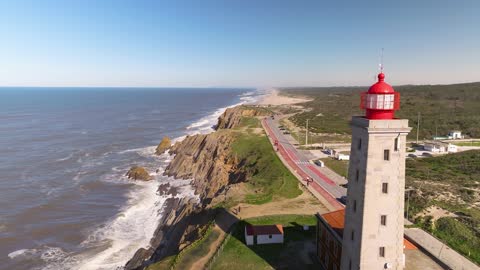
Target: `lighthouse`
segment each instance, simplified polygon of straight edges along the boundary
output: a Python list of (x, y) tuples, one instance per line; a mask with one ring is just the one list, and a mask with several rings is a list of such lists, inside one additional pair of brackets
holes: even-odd
[(378, 76), (378, 81), (369, 88), (367, 92), (361, 93), (360, 104), (361, 108), (365, 110), (365, 116), (354, 116), (351, 121), (352, 139), (348, 180), (347, 202), (345, 212), (345, 221), (342, 239), (341, 270), (403, 269), (405, 265), (405, 257), (403, 252), (404, 216), (405, 165), (406, 137), (411, 129), (408, 125), (408, 119), (395, 119), (395, 111), (399, 109), (400, 101), (400, 96), (390, 85), (385, 82), (385, 75), (382, 71)]

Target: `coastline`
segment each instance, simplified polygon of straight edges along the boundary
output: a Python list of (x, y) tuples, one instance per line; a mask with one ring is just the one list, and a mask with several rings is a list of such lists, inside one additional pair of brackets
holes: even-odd
[(278, 89), (269, 89), (268, 92), (260, 101), (255, 104), (260, 105), (268, 105), (272, 106), (287, 105), (292, 105), (311, 101), (311, 99), (304, 98), (300, 97), (293, 97), (282, 95)]
[[(124, 269), (143, 269), (151, 263), (163, 258), (173, 255), (184, 247), (196, 240), (194, 236), (184, 237), (187, 230), (190, 234), (194, 235), (191, 224), (195, 223), (197, 227), (207, 223), (216, 212), (204, 208), (211, 202), (202, 197), (201, 192), (202, 187), (193, 178), (167, 173), (168, 169), (172, 164), (179, 153), (171, 152), (175, 145), (181, 144), (187, 140), (201, 136), (207, 137), (212, 134), (215, 135), (221, 118), (224, 117), (226, 112), (242, 105), (249, 104), (256, 104), (261, 96), (259, 90), (246, 92), (240, 95), (240, 101), (229, 106), (217, 109), (211, 114), (203, 117), (186, 128), (186, 134), (172, 140), (173, 144), (170, 148), (169, 152), (166, 152), (168, 163), (163, 171), (159, 172), (163, 175), (173, 180), (168, 183), (158, 185), (157, 193), (162, 196), (168, 196), (163, 205), (160, 211), (160, 219), (148, 246), (139, 248), (125, 264)], [(178, 193), (177, 189), (173, 184), (177, 181), (182, 182), (189, 181), (188, 186), (195, 191), (195, 197), (180, 197), (176, 196)], [(178, 151), (186, 151), (182, 149)]]
[[(216, 211), (210, 208), (212, 201), (218, 201), (219, 192), (231, 183), (228, 176), (231, 172), (238, 177), (235, 181), (240, 181), (243, 176), (234, 163), (239, 161), (225, 159), (222, 155), (229, 148), (232, 141), (228, 135), (223, 137), (222, 129), (230, 129), (238, 124), (243, 115), (253, 113), (247, 109), (241, 107), (244, 103), (256, 106), (267, 106), (292, 105), (309, 101), (308, 99), (280, 95), (278, 90), (272, 89), (265, 94), (261, 95), (258, 101), (252, 102), (248, 95), (244, 97), (240, 103), (216, 110), (214, 114), (200, 119), (198, 122), (210, 120), (215, 116), (215, 129), (201, 130), (204, 132), (191, 132), (187, 135), (176, 139), (169, 151), (171, 159), (163, 174), (173, 178), (178, 181), (190, 179), (191, 184), (199, 198), (197, 202), (187, 198), (170, 198), (165, 202), (160, 223), (151, 239), (149, 248), (140, 248), (127, 263), (125, 269), (130, 270), (144, 269), (150, 264), (178, 253), (185, 247), (192, 243), (199, 237), (198, 232), (215, 216)], [(168, 186), (160, 186), (159, 191), (167, 193), (176, 192)], [(222, 162), (216, 162), (220, 155)], [(196, 124), (189, 125), (188, 130)], [(227, 182), (220, 180), (226, 178)], [(193, 155), (196, 160), (191, 160)]]

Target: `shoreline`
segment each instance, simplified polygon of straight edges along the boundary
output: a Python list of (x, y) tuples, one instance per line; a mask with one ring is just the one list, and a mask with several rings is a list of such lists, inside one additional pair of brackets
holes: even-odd
[(269, 105), (274, 106), (287, 105), (291, 105), (308, 102), (312, 100), (310, 99), (299, 97), (293, 97), (282, 95), (281, 96), (280, 90), (276, 89), (269, 89), (268, 92), (259, 102), (255, 103), (257, 105)]
[[(137, 250), (124, 265), (123, 269), (133, 270), (134, 269), (143, 269), (151, 263), (168, 256), (174, 255), (177, 250), (181, 250), (184, 246), (188, 246), (189, 241), (181, 243), (182, 237), (193, 219), (196, 223), (204, 218), (196, 217), (197, 211), (204, 209), (204, 202), (200, 196), (195, 191), (195, 197), (182, 197), (174, 196), (179, 193), (174, 185), (167, 183), (159, 183), (157, 193), (161, 196), (168, 195), (161, 209), (159, 222), (156, 229), (150, 240), (150, 244)], [(172, 150), (173, 144), (180, 143), (189, 137), (198, 136), (206, 136), (216, 132), (216, 126), (224, 113), (228, 110), (239, 106), (256, 104), (261, 96), (258, 89), (253, 91), (249, 91), (238, 96), (240, 101), (225, 107), (215, 109), (214, 112), (199, 119), (188, 126), (184, 135), (174, 139), (172, 145), (168, 151)], [(168, 168), (177, 154), (169, 154), (167, 168)], [(175, 181), (185, 181), (184, 178), (166, 175), (164, 170), (163, 176), (173, 177)], [(209, 128), (203, 128), (197, 123), (210, 123)], [(189, 186), (195, 190), (195, 186), (194, 179), (191, 179)], [(207, 211), (208, 215), (212, 215), (211, 211)]]

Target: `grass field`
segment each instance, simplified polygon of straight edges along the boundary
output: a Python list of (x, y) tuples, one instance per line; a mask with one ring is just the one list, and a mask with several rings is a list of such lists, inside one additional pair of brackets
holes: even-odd
[[(315, 248), (314, 240), (315, 238), (315, 227), (310, 227), (308, 231), (303, 231), (302, 225), (307, 225), (314, 226), (316, 221), (314, 216), (292, 215), (282, 215), (278, 216), (270, 216), (248, 219), (237, 224), (233, 233), (233, 236), (229, 239), (220, 255), (213, 265), (212, 269), (219, 270), (227, 269), (231, 270), (264, 269), (319, 269), (319, 266), (312, 263), (308, 263), (299, 259), (305, 255), (304, 245)], [(244, 226), (248, 223), (255, 225), (274, 224), (284, 224), (285, 244), (280, 244), (259, 245), (253, 246), (246, 246), (244, 240)]]
[(458, 146), (473, 146), (480, 147), (480, 141), (473, 141), (469, 142), (454, 142), (453, 144), (457, 145)]
[[(247, 174), (247, 183), (250, 192), (246, 196), (245, 201), (251, 204), (260, 204), (272, 201), (275, 197), (288, 198), (294, 198), (302, 193), (298, 186), (298, 181), (283, 164), (277, 156), (272, 146), (267, 137), (263, 134), (254, 134), (251, 132), (242, 132), (237, 134), (235, 141), (232, 147), (232, 153), (239, 160), (244, 160), (239, 169)], [(241, 126), (250, 129), (259, 127), (259, 123), (258, 119), (253, 118), (254, 120), (246, 118), (243, 122)]]
[[(398, 86), (394, 87), (401, 95), (401, 107), (396, 116), (400, 118), (406, 118), (410, 120), (410, 125), (413, 129), (408, 138), (416, 138), (417, 114), (420, 113), (420, 126), (419, 137), (431, 139), (435, 134), (446, 135), (450, 130), (458, 129), (468, 136), (475, 137), (480, 137), (480, 90), (480, 83), (469, 83), (465, 84), (446, 85)], [(310, 119), (309, 124), (313, 132), (322, 133), (337, 133), (350, 134), (348, 123), (353, 115), (363, 115), (359, 107), (360, 99), (360, 92), (368, 90), (368, 87), (320, 87), (316, 88), (286, 88), (281, 90), (288, 95), (300, 95), (314, 99), (304, 104), (310, 111), (297, 114), (290, 119), (299, 126), (304, 127), (306, 119)]]

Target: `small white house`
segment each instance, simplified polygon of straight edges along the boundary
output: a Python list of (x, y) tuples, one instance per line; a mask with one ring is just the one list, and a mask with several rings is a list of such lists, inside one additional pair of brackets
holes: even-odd
[(424, 150), (434, 153), (438, 153), (446, 151), (445, 150), (443, 145), (442, 147), (442, 144), (438, 142), (426, 142), (424, 145)]
[(447, 152), (452, 153), (456, 153), (458, 150), (457, 145), (449, 144), (448, 144), (447, 148)]
[(447, 137), (449, 138), (447, 139), (463, 139), (463, 137), (461, 133), (461, 131), (455, 130), (449, 132)]
[(337, 157), (335, 157), (339, 160), (349, 160), (349, 155), (345, 154), (338, 153)]
[(245, 226), (245, 240), (247, 245), (263, 244), (282, 243), (284, 242), (284, 235), (283, 226), (278, 224), (274, 225), (262, 225), (254, 226), (249, 224)]
[(458, 149), (456, 145), (448, 143), (436, 141), (432, 142), (426, 142), (424, 145), (424, 150), (434, 153), (454, 153), (458, 151)]

